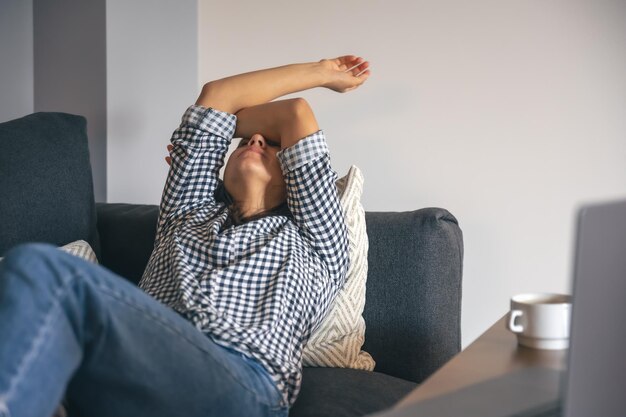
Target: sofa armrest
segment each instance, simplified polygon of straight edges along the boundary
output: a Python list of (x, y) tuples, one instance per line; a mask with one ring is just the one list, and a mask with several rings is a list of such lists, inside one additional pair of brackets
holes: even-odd
[(376, 371), (420, 383), (460, 350), (461, 340), (460, 328), (463, 250), (462, 233), (454, 216), (444, 209), (427, 208), (410, 212), (366, 212), (367, 231), (369, 242), (368, 262), (369, 266), (364, 316), (366, 324), (366, 335), (364, 349), (371, 354), (376, 361)]
[(139, 282), (153, 249), (159, 208), (155, 205), (96, 203), (97, 217), (97, 226), (99, 234), (101, 255), (99, 261), (102, 265), (136, 284)]

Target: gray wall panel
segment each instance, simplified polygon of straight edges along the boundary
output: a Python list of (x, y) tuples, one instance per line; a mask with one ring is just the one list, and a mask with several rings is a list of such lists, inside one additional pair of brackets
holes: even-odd
[(60, 111), (86, 116), (96, 201), (106, 201), (106, 78), (106, 0), (60, 0), (56, 1), (34, 0), (33, 4), (34, 40), (34, 111)]
[(33, 33), (32, 0), (0, 0), (0, 58), (0, 107), (0, 122), (7, 121), (33, 112)]

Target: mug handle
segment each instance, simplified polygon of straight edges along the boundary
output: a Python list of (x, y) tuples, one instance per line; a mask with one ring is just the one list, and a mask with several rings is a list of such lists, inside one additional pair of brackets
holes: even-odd
[(512, 310), (510, 313), (508, 324), (507, 326), (509, 330), (515, 333), (519, 333), (523, 332), (523, 326), (520, 324), (515, 324), (516, 320), (524, 314), (521, 310)]

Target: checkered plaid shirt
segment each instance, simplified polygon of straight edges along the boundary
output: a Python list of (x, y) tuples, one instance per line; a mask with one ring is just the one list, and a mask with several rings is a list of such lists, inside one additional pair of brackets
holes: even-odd
[(139, 285), (149, 294), (182, 314), (217, 343), (254, 358), (264, 365), (283, 394), (284, 405), (292, 405), (299, 393), (302, 375), (302, 350), (312, 331), (323, 319), (344, 281), (349, 262), (347, 232), (335, 185), (337, 174), (331, 169), (328, 148), (322, 130), (310, 135), (277, 154), (287, 186), (287, 203), (294, 218), (280, 215), (270, 216), (236, 226), (227, 226), (228, 210), (225, 204), (215, 200), (214, 192), (219, 183), (218, 175), (235, 130), (237, 117), (232, 114), (195, 105), (188, 108), (172, 137), (172, 162), (162, 197), (154, 249)]

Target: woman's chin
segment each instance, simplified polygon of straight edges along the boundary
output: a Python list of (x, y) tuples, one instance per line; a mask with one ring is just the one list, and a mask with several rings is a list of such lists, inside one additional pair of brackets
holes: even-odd
[(245, 181), (256, 180), (266, 182), (272, 177), (264, 165), (260, 162), (254, 161), (242, 161), (243, 163), (238, 166), (236, 170), (231, 171), (230, 174), (237, 178), (241, 181)]

